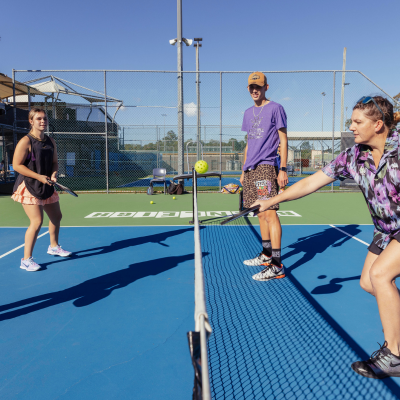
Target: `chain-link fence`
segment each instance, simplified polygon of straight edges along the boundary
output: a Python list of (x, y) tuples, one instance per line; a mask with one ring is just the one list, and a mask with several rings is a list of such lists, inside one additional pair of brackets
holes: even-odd
[[(56, 140), (58, 149), (60, 182), (78, 191), (145, 191), (149, 185), (155, 168), (166, 168), (167, 180), (180, 173), (189, 171), (200, 156), (209, 164), (209, 170), (222, 173), (222, 184), (238, 183), (243, 164), (243, 151), (246, 145), (246, 133), (241, 130), (244, 111), (254, 104), (247, 90), (247, 77), (250, 72), (201, 72), (199, 84), (201, 92), (200, 126), (197, 119), (196, 72), (184, 72), (183, 127), (183, 142), (179, 137), (176, 71), (14, 71), (14, 79), (40, 91), (43, 95), (19, 95), (9, 99), (9, 104), (26, 113), (19, 112), (13, 127), (20, 128), (11, 141), (3, 139), (1, 151), (7, 154), (8, 165), (11, 161), (12, 149), (27, 127), (27, 110), (35, 106), (45, 109), (49, 119), (48, 133)], [(391, 97), (359, 71), (346, 71), (344, 80), (342, 71), (306, 71), (278, 72), (265, 72), (269, 83), (268, 98), (283, 105), (287, 114), (289, 147), (288, 160), (289, 184), (317, 171), (341, 151), (342, 132), (347, 130), (353, 106), (362, 95), (382, 95), (394, 102)], [(220, 179), (204, 178), (199, 181), (199, 190), (220, 190)], [(336, 182), (328, 190), (348, 190), (354, 187)], [(180, 162), (183, 157), (184, 169), (180, 171)]]

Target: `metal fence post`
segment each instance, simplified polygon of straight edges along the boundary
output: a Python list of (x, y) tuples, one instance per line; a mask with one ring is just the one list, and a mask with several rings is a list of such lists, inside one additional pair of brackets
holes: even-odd
[(105, 142), (106, 162), (106, 187), (107, 195), (109, 192), (109, 159), (108, 138), (108, 131), (107, 110), (107, 93), (106, 76), (106, 72), (104, 69), (104, 86), (105, 106)]
[[(335, 125), (335, 85), (336, 71), (334, 71), (333, 74), (333, 109), (332, 128), (332, 161), (334, 158), (334, 143)], [(333, 182), (332, 181), (331, 188), (332, 193), (333, 191), (333, 187), (334, 189)]]
[(13, 136), (14, 150), (15, 150), (17, 143), (17, 135), (15, 129), (16, 129), (17, 119), (16, 99), (15, 80), (15, 71), (13, 68), (12, 72), (13, 90), (13, 105), (14, 109), (13, 112), (14, 116), (13, 127)]
[[(220, 72), (220, 173), (222, 176), (222, 72)], [(221, 180), (220, 178), (220, 183), (219, 188), (221, 192), (222, 189)]]
[[(6, 183), (7, 180), (7, 176), (8, 166), (7, 164), (5, 154), (6, 156), (5, 140), (5, 136), (4, 129), (5, 128), (1, 127), (2, 137), (2, 150), (1, 159), (4, 160), (4, 166), (3, 164), (4, 171), (3, 178)], [(0, 169), (0, 173), (2, 172)]]
[(159, 168), (159, 128), (157, 124), (156, 127), (156, 140), (157, 146), (156, 144), (157, 160), (157, 168)]

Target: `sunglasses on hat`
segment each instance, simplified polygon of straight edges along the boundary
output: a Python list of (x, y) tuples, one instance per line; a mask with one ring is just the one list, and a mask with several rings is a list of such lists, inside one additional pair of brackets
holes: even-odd
[(381, 112), (382, 116), (383, 123), (385, 122), (385, 118), (384, 114), (381, 109), (376, 102), (373, 97), (369, 96), (365, 96), (363, 97), (356, 102), (358, 103), (362, 102), (363, 104), (367, 104), (372, 101), (380, 112)]

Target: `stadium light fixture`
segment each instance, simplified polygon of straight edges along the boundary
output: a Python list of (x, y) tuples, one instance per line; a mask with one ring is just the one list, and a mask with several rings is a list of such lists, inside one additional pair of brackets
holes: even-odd
[[(182, 38), (182, 42), (186, 44), (186, 46), (190, 46), (193, 42), (193, 40), (191, 39)], [(169, 40), (169, 42), (171, 45), (175, 45), (177, 43), (177, 39), (175, 38), (176, 39)]]

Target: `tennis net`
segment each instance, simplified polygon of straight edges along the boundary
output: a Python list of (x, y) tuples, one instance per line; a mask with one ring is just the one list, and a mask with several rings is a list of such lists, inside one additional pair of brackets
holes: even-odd
[(188, 337), (190, 352), (195, 373), (193, 393), (193, 400), (211, 400), (210, 381), (209, 376), (208, 355), (207, 340), (212, 331), (209, 321), (206, 307), (205, 296), (205, 290), (200, 231), (200, 225), (198, 216), (197, 195), (197, 173), (193, 168), (193, 210), (194, 232), (195, 254), (195, 311), (194, 315), (195, 323), (195, 331), (188, 332)]

